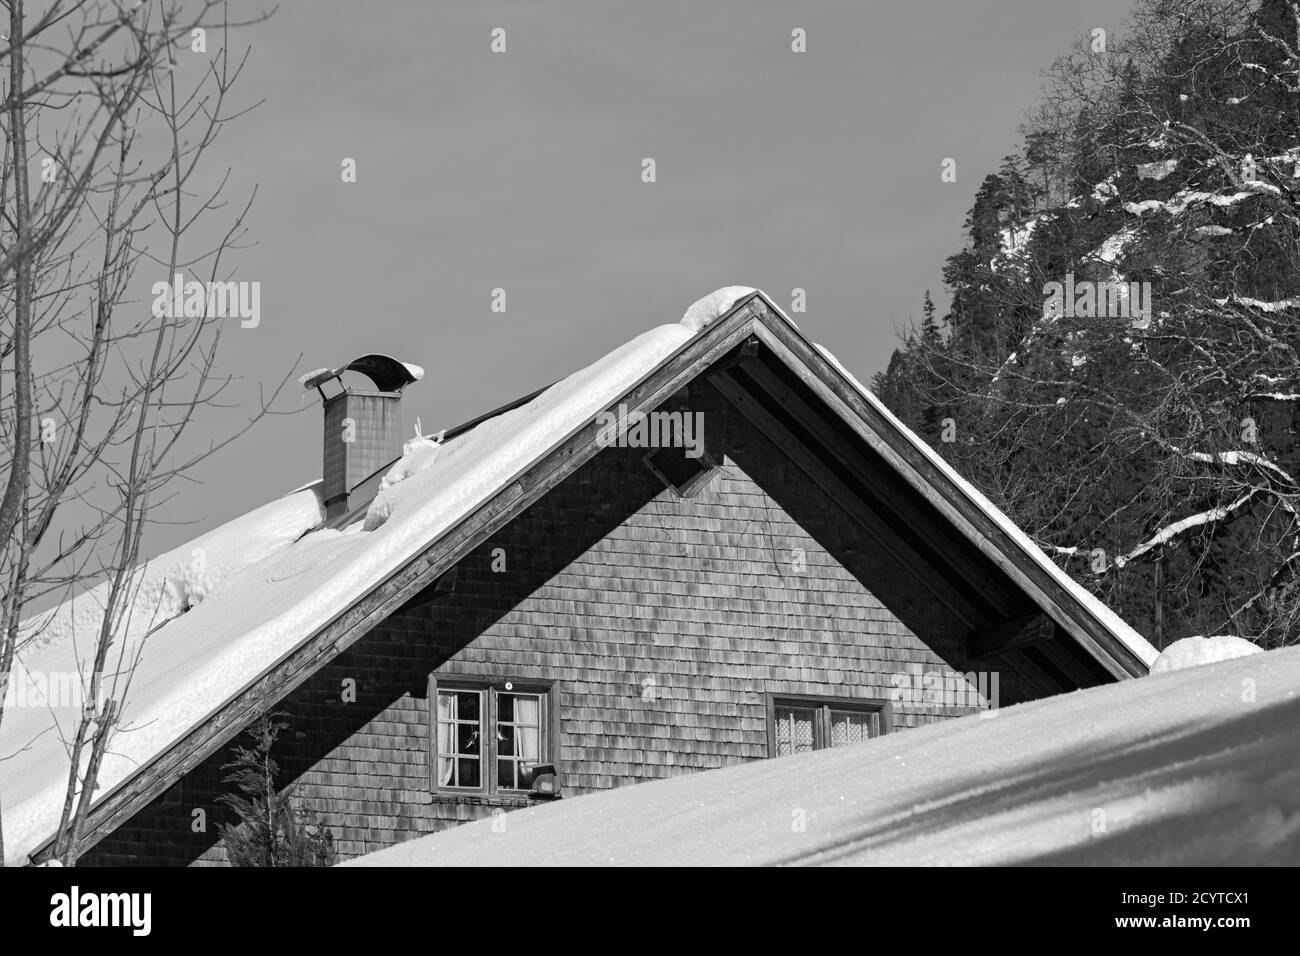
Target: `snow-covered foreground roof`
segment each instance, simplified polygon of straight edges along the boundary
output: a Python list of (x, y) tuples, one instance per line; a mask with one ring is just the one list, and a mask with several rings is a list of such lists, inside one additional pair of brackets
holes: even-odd
[(1300, 856), (1300, 647), (1080, 691), (1002, 710), (992, 717), (974, 715), (902, 731), (853, 746), (736, 766), (531, 807), (426, 837), (352, 861), (365, 866), (813, 864), (950, 865), (1030, 863), (1106, 864), (1298, 864)]

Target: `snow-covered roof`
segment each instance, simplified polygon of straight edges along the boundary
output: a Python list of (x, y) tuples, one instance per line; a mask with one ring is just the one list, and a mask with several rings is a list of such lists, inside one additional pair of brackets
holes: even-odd
[[(309, 638), (371, 593), (576, 431), (582, 428), (755, 291), (733, 285), (694, 303), (679, 323), (655, 327), (522, 404), (510, 408), (440, 445), (425, 438), (409, 442), (401, 460), (390, 470), (365, 514), (343, 527), (326, 526), (318, 484), (305, 486), (148, 563), (138, 572), (139, 596), (119, 635), (124, 661), (139, 658), (121, 714), (120, 728), (99, 772), (101, 801), (307, 642)], [(66, 786), (67, 754), (62, 740), (71, 730), (81, 702), (60, 700), (51, 681), (81, 672), (92, 648), (103, 599), (101, 587), (25, 623), (9, 693), (24, 704), (7, 707), (0, 735), (0, 792), (5, 800), (4, 827), (6, 862), (20, 862), (54, 833)], [(1061, 571), (1006, 517), (908, 429), (823, 348), (822, 353), (869, 403), (922, 453), (1112, 635), (1148, 666), (1157, 652), (1105, 606)], [(765, 296), (768, 312), (795, 327)]]
[[(418, 839), (350, 861), (347, 866), (830, 865), (1228, 865), (1295, 864), (1300, 858), (1300, 789), (1294, 754), (1300, 751), (1300, 713), (1295, 706), (1300, 680), (1300, 648), (1292, 648), (1099, 687), (954, 719), (844, 747), (689, 774), (530, 807)], [(1245, 685), (1255, 694), (1244, 703)]]
[[(139, 658), (116, 737), (99, 773), (103, 793), (124, 781), (283, 658), (321, 626), (350, 607), (576, 428), (586, 423), (752, 289), (729, 286), (690, 308), (681, 322), (652, 329), (517, 407), (432, 450), (420, 444), (418, 467), (399, 461), (365, 519), (342, 529), (327, 528), (317, 485), (289, 494), (148, 563), (140, 573), (140, 597), (121, 635), (124, 660)], [(62, 737), (71, 732), (80, 705), (63, 706), (49, 686), (52, 677), (82, 672), (98, 626), (102, 587), (24, 623), (25, 640), (17, 655), (10, 694), (25, 705), (7, 707), (0, 731), (0, 770), (6, 862), (19, 863), (57, 827), (68, 768)]]

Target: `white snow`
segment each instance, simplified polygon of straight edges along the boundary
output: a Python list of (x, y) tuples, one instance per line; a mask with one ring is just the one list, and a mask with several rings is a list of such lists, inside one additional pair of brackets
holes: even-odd
[(404, 442), (402, 456), (381, 479), (379, 490), (369, 506), (364, 521), (364, 530), (370, 531), (382, 525), (391, 515), (398, 501), (403, 497), (400, 491), (392, 491), (394, 487), (406, 479), (432, 467), (449, 451), (450, 445), (436, 442), (424, 436), (417, 436)]
[[(293, 543), (322, 520), (323, 515), (318, 497), (308, 489), (283, 497), (231, 521), (178, 548), (145, 562), (136, 570), (127, 588), (135, 597), (115, 634), (126, 641), (138, 640), (152, 628), (185, 613), (212, 596), (230, 576)], [(54, 608), (22, 622), (20, 646), (28, 654), (45, 645), (95, 641), (99, 632), (110, 586), (107, 580)]]
[(1095, 186), (1092, 192), (1092, 198), (1099, 201), (1104, 202), (1117, 196), (1119, 188), (1115, 185), (1115, 181), (1118, 177), (1118, 173), (1113, 173)]
[(1015, 253), (1023, 249), (1031, 240), (1041, 222), (1046, 218), (1046, 214), (1039, 214), (1017, 225), (1001, 229), (999, 233), (999, 240), (1001, 252), (1005, 254)]
[(314, 370), (310, 371), (299, 377), (298, 382), (305, 388), (314, 387), (307, 384), (310, 380), (322, 375), (332, 375), (334, 370), (327, 368), (319, 368)]
[(1192, 205), (1203, 203), (1224, 207), (1234, 205), (1253, 196), (1257, 192), (1267, 192), (1271, 184), (1257, 183), (1246, 183), (1252, 190), (1225, 194), (1214, 193), (1192, 190), (1182, 190), (1167, 201), (1149, 199), (1138, 203), (1126, 202), (1123, 207), (1129, 213), (1140, 216), (1156, 210), (1163, 210), (1173, 215), (1179, 215)]
[(1180, 162), (1176, 159), (1169, 159), (1161, 161), (1137, 165), (1137, 171), (1139, 178), (1160, 181), (1169, 176), (1177, 167)]
[(1266, 301), (1248, 297), (1235, 295), (1229, 298), (1214, 300), (1217, 305), (1224, 306), (1231, 304), (1241, 305), (1271, 313), (1300, 308), (1300, 296), (1276, 301)]
[[(732, 286), (695, 302), (680, 323), (654, 328), (555, 385), (525, 405), (489, 420), (441, 447), (425, 439), (408, 442), (402, 460), (384, 477), (383, 505), (343, 532), (325, 529), (303, 534), (322, 520), (317, 485), (256, 510), (148, 564), (126, 640), (127, 661), (150, 624), (169, 621), (149, 637), (122, 710), (122, 723), (99, 774), (101, 796), (172, 744), (528, 467), (549, 449), (593, 418), (752, 289)], [(0, 793), (4, 800), (5, 863), (20, 863), (55, 831), (69, 767), (60, 736), (70, 733), (78, 707), (21, 706), (8, 708), (0, 728)], [(93, 650), (94, 598), (92, 593), (41, 617), (41, 636), (20, 649), (15, 667), (25, 686), (39, 686), (53, 676), (80, 674)]]
[[(1089, 257), (1113, 265), (1133, 241), (1137, 233), (1136, 228), (1129, 226), (1108, 237)], [(1113, 276), (1118, 276), (1117, 271), (1111, 270)]]
[[(347, 370), (347, 365), (335, 369), (321, 368), (303, 374), (298, 380), (300, 385), (308, 389), (315, 387), (307, 383), (318, 376), (338, 376)], [(425, 371), (421, 366), (410, 362), (398, 361), (415, 382), (423, 379)]]
[(1135, 547), (1126, 554), (1116, 556), (1114, 560), (1116, 567), (1122, 568), (1138, 557), (1176, 538), (1188, 530), (1219, 522), (1251, 501), (1258, 492), (1255, 488), (1228, 505), (1216, 506), (1174, 521), (1163, 527), (1148, 539)]
[(1192, 636), (1177, 641), (1165, 648), (1151, 668), (1151, 674), (1173, 671), (1261, 653), (1262, 649), (1251, 641), (1234, 635), (1218, 635), (1212, 637)]
[(1039, 226), (1049, 218), (1049, 213), (1041, 213), (999, 230), (999, 251), (990, 264), (991, 271), (998, 272), (1000, 262), (1004, 262), (1023, 274), (1027, 269), (1026, 248), (1031, 241)]
[(693, 303), (685, 312), (679, 324), (693, 334), (699, 331), (731, 309), (738, 300), (756, 291), (752, 288), (743, 286), (729, 286), (718, 289)]
[(739, 765), (538, 805), (459, 827), (350, 861), (351, 866), (771, 865), (775, 864), (906, 865), (1083, 864), (1092, 865), (1245, 865), (1300, 864), (1300, 649), (1291, 648), (1151, 678), (1120, 682), (1004, 709), (900, 731), (852, 746)]

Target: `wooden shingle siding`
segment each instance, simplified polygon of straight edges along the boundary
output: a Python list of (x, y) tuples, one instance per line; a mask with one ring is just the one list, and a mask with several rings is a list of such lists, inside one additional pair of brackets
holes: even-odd
[[(428, 677), (554, 684), (550, 705), (559, 716), (559, 752), (552, 752), (566, 796), (768, 757), (767, 695), (889, 700), (894, 676), (912, 665), (943, 672), (960, 665), (967, 626), (938, 598), (713, 386), (698, 380), (690, 386), (690, 408), (704, 412), (707, 448), (721, 466), (697, 495), (683, 500), (643, 465), (644, 449), (607, 448), (460, 562), (453, 587), (430, 588), (314, 674), (276, 707), (291, 721), (276, 755), (302, 806), (332, 828), (341, 857), (349, 857), (525, 803), (523, 799), (430, 793)], [(224, 859), (212, 824), (227, 817), (217, 803), (228, 745), (188, 774), (180, 799), (156, 800), (88, 852), (82, 863), (216, 863)], [(905, 700), (890, 703), (893, 731), (968, 711)], [(193, 833), (194, 810), (206, 812), (207, 832)], [(357, 702), (342, 702), (344, 683), (355, 680)], [(492, 571), (495, 550), (505, 553), (506, 571)]]

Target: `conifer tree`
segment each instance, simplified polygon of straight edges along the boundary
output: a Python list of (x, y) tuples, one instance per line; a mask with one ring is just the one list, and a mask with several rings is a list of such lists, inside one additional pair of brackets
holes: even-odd
[[(968, 243), (943, 268), (952, 304), (938, 348), (928, 321), (906, 339), (876, 383), (882, 401), (907, 409), (905, 419), (1073, 573), (1144, 632), (1171, 640), (1192, 634), (1237, 633), (1269, 646), (1300, 642), (1300, 339), (1300, 4), (1295, 0), (1138, 0), (1131, 37), (1101, 58), (1082, 51), (1062, 58), (1036, 122), (1024, 131), (1030, 175), (1054, 167), (1063, 196), (1032, 207), (1034, 228), (1010, 243), (1006, 223), (1024, 211), (1022, 166), (1012, 158), (984, 180), (965, 223)], [(1060, 317), (1044, 311), (1044, 286), (1069, 275), (1085, 283), (1150, 283), (1150, 315), (1140, 322), (1125, 314)], [(933, 425), (946, 417), (957, 423), (957, 440), (936, 444)]]
[(222, 768), (228, 772), (222, 782), (234, 784), (238, 792), (221, 796), (218, 800), (235, 812), (239, 822), (234, 824), (219, 824), (218, 831), (233, 866), (277, 867), (331, 866), (335, 856), (332, 834), (317, 817), (312, 827), (306, 824), (302, 814), (294, 807), (292, 788), (278, 790), (279, 765), (271, 754), (278, 736), (288, 725), (280, 714), (262, 716), (248, 732), (253, 746), (238, 748), (232, 761)]

